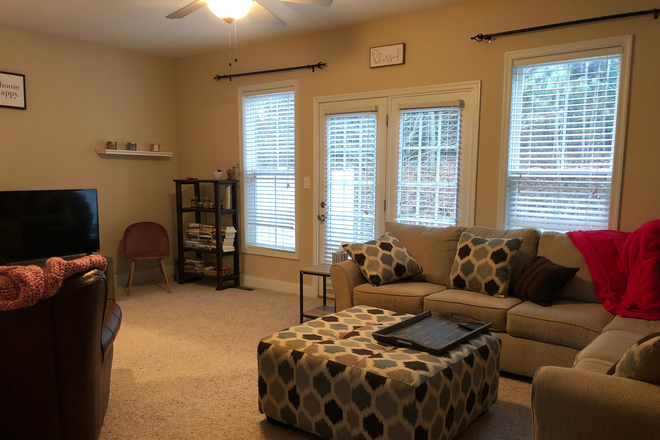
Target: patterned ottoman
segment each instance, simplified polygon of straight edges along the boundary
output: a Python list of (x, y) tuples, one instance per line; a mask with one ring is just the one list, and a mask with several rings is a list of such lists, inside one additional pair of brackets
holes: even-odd
[(259, 392), (259, 410), (272, 420), (294, 426), (328, 439), (390, 439), (395, 440), (452, 439), (496, 401), (498, 393), (500, 341), (498, 337), (487, 332), (440, 356), (380, 343), (371, 337), (372, 332), (414, 316), (366, 306), (359, 306), (307, 322), (262, 339), (258, 346)]

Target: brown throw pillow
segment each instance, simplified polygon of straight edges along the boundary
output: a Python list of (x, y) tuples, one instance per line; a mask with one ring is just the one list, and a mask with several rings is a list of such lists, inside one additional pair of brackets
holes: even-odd
[(369, 241), (365, 243), (359, 243), (343, 245), (344, 249), (357, 264), (365, 278), (374, 286), (379, 286), (412, 276), (418, 273), (422, 272), (422, 267), (409, 253), (403, 244), (394, 237), (390, 232), (386, 232), (383, 236), (378, 239)]
[(610, 375), (632, 379), (660, 385), (660, 333), (653, 333), (641, 339), (627, 351), (622, 357), (606, 374)]
[(548, 259), (543, 257), (538, 257), (524, 268), (522, 274), (515, 287), (515, 295), (524, 301), (528, 300), (545, 307), (550, 306), (563, 287), (574, 277), (580, 268), (562, 266), (554, 263)]

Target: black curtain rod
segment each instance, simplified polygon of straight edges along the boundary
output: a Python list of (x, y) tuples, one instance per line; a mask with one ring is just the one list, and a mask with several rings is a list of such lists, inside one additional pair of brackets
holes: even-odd
[(518, 34), (562, 27), (588, 23), (624, 18), (647, 15), (654, 15), (654, 19), (658, 19), (660, 13), (660, 9), (653, 9), (649, 10), (626, 13), (597, 17), (578, 20), (551, 24), (502, 32), (489, 34), (484, 34), (480, 33), (472, 37), (470, 39), (479, 42), (491, 42), (493, 38)]
[(321, 62), (317, 63), (317, 64), (292, 67), (277, 69), (250, 72), (244, 73), (224, 75), (218, 75), (214, 76), (213, 80), (219, 81), (222, 79), (227, 78), (231, 81), (232, 77), (236, 77), (254, 75), (270, 73), (278, 72), (295, 70), (304, 69), (311, 69), (313, 73), (317, 67), (320, 71), (325, 68), (328, 64)]

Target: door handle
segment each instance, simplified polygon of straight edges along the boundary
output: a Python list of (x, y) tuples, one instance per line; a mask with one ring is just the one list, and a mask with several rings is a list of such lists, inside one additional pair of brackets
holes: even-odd
[(323, 222), (326, 221), (326, 216), (324, 215), (317, 215), (317, 218), (318, 220)]

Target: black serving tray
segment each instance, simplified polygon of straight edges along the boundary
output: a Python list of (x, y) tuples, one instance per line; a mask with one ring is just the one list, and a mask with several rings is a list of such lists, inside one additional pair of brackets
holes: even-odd
[(372, 335), (376, 340), (397, 346), (409, 348), (434, 354), (440, 354), (455, 347), (470, 338), (489, 329), (493, 322), (478, 321), (467, 315), (454, 313), (448, 314), (428, 311), (401, 322), (374, 332)]

